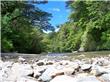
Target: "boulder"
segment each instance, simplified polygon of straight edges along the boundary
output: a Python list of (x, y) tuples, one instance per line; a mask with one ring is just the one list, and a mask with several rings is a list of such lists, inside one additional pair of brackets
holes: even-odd
[(102, 80), (104, 82), (110, 82), (110, 73), (106, 74), (103, 74), (103, 75), (99, 77), (101, 81)]
[(46, 65), (52, 65), (56, 62), (52, 61), (48, 61), (47, 60)]
[(53, 66), (48, 66), (48, 67), (44, 72), (38, 79), (40, 80), (38, 81), (48, 81), (52, 79), (52, 78), (51, 74), (55, 71), (58, 70)]
[[(94, 76), (85, 76), (87, 77), (83, 77), (77, 78), (77, 82), (101, 82)], [(73, 80), (73, 82), (74, 82), (74, 81)]]
[(23, 64), (15, 63), (12, 68), (12, 73), (17, 76), (27, 76), (33, 74), (33, 69), (31, 65), (29, 64)]
[(4, 62), (2, 64), (2, 68), (11, 68), (14, 63), (9, 61)]
[(75, 69), (79, 68), (79, 61), (75, 61), (73, 62), (69, 62), (69, 63), (68, 67), (71, 67)]
[(75, 69), (71, 67), (66, 68), (66, 66), (63, 70), (65, 75), (73, 75), (75, 73)]
[(31, 77), (24, 76), (26, 77), (22, 77), (16, 78), (18, 79), (14, 82), (39, 82), (37, 80)]
[(34, 74), (33, 77), (38, 79), (41, 74), (40, 72), (34, 70)]
[(64, 75), (64, 71), (62, 70), (57, 70), (53, 72), (52, 72), (50, 76), (53, 78), (60, 75)]
[(40, 66), (44, 65), (44, 62), (37, 62), (37, 65)]
[(52, 75), (50, 76), (55, 77), (61, 75), (66, 75), (70, 76), (74, 74), (75, 73), (75, 69), (71, 67), (66, 67), (66, 66), (60, 69), (58, 69), (50, 74)]
[(67, 65), (71, 62), (67, 60), (63, 60), (59, 62), (61, 66), (62, 65)]
[(45, 58), (36, 62), (37, 65), (40, 66), (46, 65), (46, 62), (49, 61)]
[(75, 77), (80, 78), (89, 76), (88, 75), (88, 73), (80, 73), (75, 76)]
[(22, 58), (24, 57), (19, 56), (18, 61), (22, 63), (26, 61), (26, 59)]
[(91, 73), (92, 74), (96, 76), (100, 76), (107, 73), (108, 70), (107, 70), (104, 68), (100, 66), (97, 65), (93, 67)]
[(53, 79), (49, 82), (77, 82), (77, 79), (74, 78), (70, 76), (64, 75), (60, 75), (62, 76), (57, 76)]
[(108, 58), (104, 57), (97, 58), (97, 61), (98, 59), (97, 64), (101, 66), (106, 66), (110, 64), (110, 60), (109, 62)]
[(9, 68), (5, 68), (1, 70), (0, 73), (0, 79), (3, 81), (0, 81), (1, 82), (14, 82), (16, 78), (15, 75), (12, 74), (12, 70)]
[(48, 68), (45, 66), (37, 66), (35, 67), (34, 68), (34, 73), (33, 77), (37, 78), (42, 75), (42, 73)]
[(81, 69), (84, 71), (90, 71), (92, 66), (90, 65), (92, 64), (83, 64), (82, 66), (81, 64)]

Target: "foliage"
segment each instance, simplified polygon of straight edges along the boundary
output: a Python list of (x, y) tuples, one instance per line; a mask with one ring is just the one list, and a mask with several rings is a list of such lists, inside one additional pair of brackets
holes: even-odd
[[(2, 8), (1, 15), (1, 45), (2, 43), (1, 48), (2, 52), (11, 52), (16, 51), (22, 53), (40, 53), (44, 51), (43, 45), (44, 46), (45, 46), (43, 42), (42, 43), (43, 35), (42, 29), (47, 30), (52, 30), (53, 28), (49, 22), (48, 21), (50, 20), (51, 14), (48, 13), (43, 11), (38, 8), (35, 8), (32, 4), (25, 1), (24, 2), (22, 1), (12, 1), (14, 2), (8, 1), (2, 1), (1, 4), (1, 10)], [(41, 26), (41, 21), (44, 24), (42, 25)], [(35, 22), (35, 21), (40, 21), (36, 23)]]
[[(43, 3), (44, 4), (48, 2), (36, 1), (38, 2), (24, 1), (12, 1), (14, 2), (8, 1), (1, 1), (1, 45), (2, 43), (1, 48), (2, 52), (12, 52), (17, 51), (21, 53), (32, 53), (51, 52), (71, 52), (76, 50), (83, 51), (102, 50), (110, 50), (110, 2), (108, 1), (91, 1), (85, 0), (87, 1), (78, 0), (76, 1), (70, 1), (65, 3), (67, 3), (67, 7), (71, 9), (71, 12), (69, 16), (69, 21), (57, 26), (57, 27), (61, 29), (57, 32), (54, 32), (54, 28), (53, 27), (49, 22), (52, 15), (49, 13), (41, 10), (36, 6), (33, 4), (39, 4)], [(51, 30), (53, 31), (47, 34), (42, 31), (44, 30)]]
[[(110, 20), (109, 22), (110, 16), (110, 2), (106, 1), (100, 1), (102, 2), (96, 1), (79, 1), (81, 0), (74, 2), (70, 4), (71, 9), (73, 9), (76, 11), (72, 11), (74, 12), (70, 15), (70, 19), (76, 23), (78, 28), (79, 26), (80, 28), (79, 30), (83, 29), (82, 32), (83, 30), (83, 35), (81, 37), (81, 42), (80, 47), (84, 48), (85, 51), (89, 51), (99, 49), (99, 50), (104, 48), (105, 49), (110, 49), (110, 47), (108, 46), (106, 46), (110, 44), (109, 36), (107, 37), (106, 36), (105, 34), (104, 36), (104, 32), (106, 35), (108, 33), (108, 35), (110, 34), (110, 32), (108, 32), (110, 30), (109, 27), (110, 29)], [(105, 37), (107, 38), (106, 39), (103, 38), (102, 40), (102, 37)], [(101, 46), (99, 45), (104, 44)], [(98, 47), (99, 46), (101, 47)]]
[(75, 50), (84, 51), (101, 50), (106, 50), (110, 49), (110, 2), (108, 1), (87, 1), (78, 0), (76, 1), (70, 1), (65, 3), (67, 3), (67, 7), (71, 9), (71, 13), (69, 17), (70, 21), (66, 23), (61, 26), (60, 25), (60, 29), (55, 38), (58, 39), (56, 43), (58, 45), (54, 44), (56, 50), (54, 51), (57, 52), (71, 52)]

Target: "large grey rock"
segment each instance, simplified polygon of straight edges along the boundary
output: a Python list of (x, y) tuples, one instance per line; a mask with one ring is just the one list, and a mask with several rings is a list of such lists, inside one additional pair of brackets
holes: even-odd
[(91, 67), (92, 67), (91, 64), (83, 64), (82, 66), (81, 64), (81, 69), (84, 71), (90, 71)]
[(6, 68), (11, 68), (14, 63), (9, 61), (4, 62), (2, 63), (2, 67), (3, 69)]
[(48, 60), (46, 58), (41, 60), (40, 60), (35, 63), (39, 66), (41, 66), (45, 65)]
[(46, 65), (52, 65), (56, 62), (53, 61), (50, 61), (50, 60), (46, 62)]
[(60, 65), (69, 65), (70, 63), (70, 61), (66, 60), (62, 60), (61, 62), (60, 60)]
[(22, 77), (16, 78), (18, 79), (14, 82), (38, 82), (36, 79), (29, 77), (24, 76), (26, 77)]
[(31, 65), (27, 64), (23, 64), (15, 63), (12, 68), (12, 73), (17, 76), (27, 76), (33, 73), (33, 70)]
[(60, 75), (62, 76), (57, 76), (53, 79), (49, 82), (77, 82), (77, 79), (66, 75)]
[(101, 66), (106, 66), (110, 64), (110, 60), (109, 62), (108, 58), (104, 57), (97, 58), (97, 61), (98, 59), (97, 64)]
[(8, 67), (6, 66), (8, 68), (4, 68), (2, 71), (2, 73), (0, 73), (2, 75), (2, 79), (3, 81), (1, 82), (16, 82), (16, 80), (19, 76), (20, 77), (26, 76), (33, 73), (33, 71), (30, 65), (28, 64), (24, 64), (14, 63), (12, 67), (13, 68), (9, 68), (9, 64)]
[(92, 74), (96, 76), (99, 76), (103, 74), (106, 74), (108, 70), (100, 66), (97, 65), (93, 67), (91, 73)]
[(67, 75), (73, 75), (75, 73), (75, 69), (71, 67), (65, 67), (63, 70), (64, 74)]
[(37, 65), (40, 66), (44, 65), (44, 62), (37, 62)]
[(35, 67), (34, 68), (34, 77), (37, 78), (45, 71), (47, 67), (45, 66), (37, 66)]
[(22, 63), (26, 61), (26, 59), (22, 58), (24, 57), (19, 56), (18, 61)]
[(12, 74), (12, 70), (9, 68), (4, 68), (4, 70), (3, 68), (1, 72), (0, 70), (0, 79), (3, 81), (0, 81), (1, 82), (14, 82), (15, 81), (15, 77), (14, 79), (15, 75)]
[(89, 76), (88, 75), (88, 73), (80, 73), (75, 75), (76, 78), (81, 78)]
[(54, 71), (58, 70), (53, 66), (49, 66), (45, 71), (39, 78), (39, 80), (46, 81), (48, 81), (52, 79), (51, 75)]
[(78, 61), (70, 62), (69, 63), (68, 67), (73, 67), (71, 68), (78, 69), (79, 67), (79, 63), (81, 63), (77, 60)]
[(52, 72), (51, 75), (53, 77), (55, 77), (59, 75), (73, 75), (75, 71), (76, 70), (72, 67), (70, 66), (66, 66), (58, 65), (60, 66), (56, 66), (56, 71)]
[(102, 74), (104, 75), (100, 76), (100, 79), (104, 81), (105, 82), (110, 82), (110, 73), (106, 74)]
[(78, 78), (77, 82), (101, 82), (94, 76), (88, 76), (86, 77)]

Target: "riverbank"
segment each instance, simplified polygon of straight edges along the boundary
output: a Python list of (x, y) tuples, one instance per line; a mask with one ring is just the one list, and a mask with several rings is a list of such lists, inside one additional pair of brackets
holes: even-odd
[(86, 52), (79, 52), (75, 51), (72, 53), (50, 53), (36, 54), (28, 54), (24, 53), (26, 54), (22, 53), (1, 53), (2, 60), (5, 61), (9, 60), (9, 61), (13, 60), (12, 61), (16, 60), (15, 61), (18, 59), (19, 56), (25, 57), (23, 58), (28, 59), (28, 61), (32, 59), (36, 59), (36, 58), (40, 60), (41, 59), (47, 58), (47, 59), (51, 60), (55, 59), (58, 60), (56, 59), (61, 60), (66, 60), (64, 59), (68, 60), (81, 59), (82, 59), (82, 56), (86, 58), (100, 57), (101, 55), (101, 57), (105, 56), (109, 56), (110, 55), (110, 51), (100, 51)]
[(20, 55), (15, 58), (15, 59), (8, 60), (2, 61), (4, 60), (0, 60), (0, 74), (1, 74), (0, 78), (0, 82), (110, 82), (110, 56), (108, 52), (107, 54), (102, 56), (100, 55), (88, 57), (84, 53), (80, 53), (82, 54), (75, 56), (77, 55), (72, 56), (66, 55), (68, 56), (60, 56), (62, 55), (55, 57), (56, 56), (51, 56), (45, 55), (41, 57), (36, 56), (30, 57), (32, 58), (26, 56), (22, 57)]

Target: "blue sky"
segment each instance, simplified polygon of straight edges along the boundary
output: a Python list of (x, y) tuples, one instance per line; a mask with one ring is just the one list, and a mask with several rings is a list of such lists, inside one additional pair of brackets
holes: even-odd
[(52, 16), (50, 23), (55, 27), (57, 25), (58, 25), (62, 24), (68, 20), (68, 15), (69, 17), (70, 10), (65, 7), (66, 5), (65, 0), (60, 1), (62, 0), (58, 1), (60, 0), (54, 0), (56, 1), (51, 0), (50, 2), (49, 0), (47, 4), (41, 4), (37, 5), (39, 8), (52, 14), (53, 18)]

